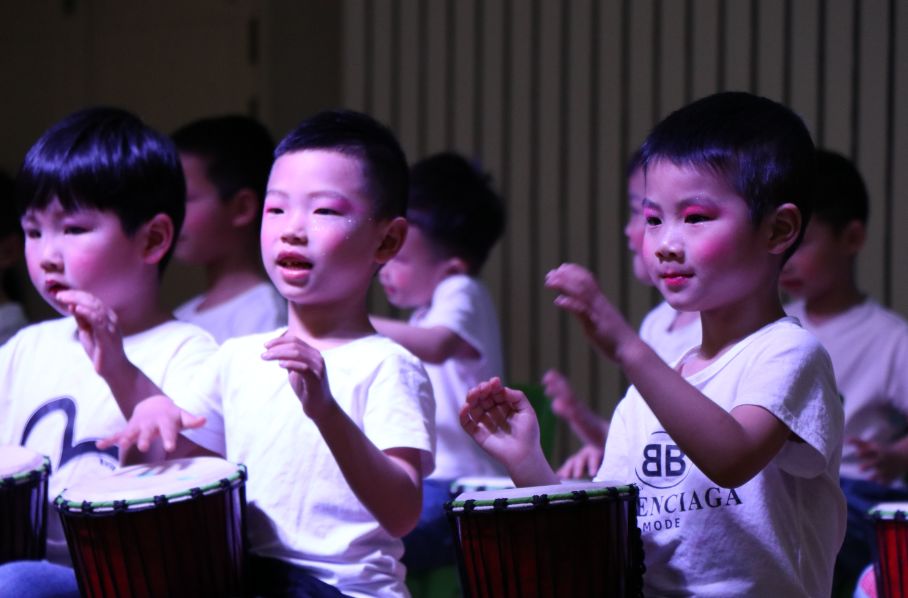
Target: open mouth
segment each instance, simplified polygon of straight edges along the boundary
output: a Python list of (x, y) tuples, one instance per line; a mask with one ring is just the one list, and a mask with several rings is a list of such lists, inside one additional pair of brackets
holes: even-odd
[(296, 257), (285, 257), (278, 258), (277, 263), (281, 268), (292, 270), (307, 270), (312, 268), (312, 263), (306, 260)]
[(61, 291), (69, 290), (67, 286), (57, 282), (50, 282), (45, 285), (45, 289), (48, 294), (54, 297)]

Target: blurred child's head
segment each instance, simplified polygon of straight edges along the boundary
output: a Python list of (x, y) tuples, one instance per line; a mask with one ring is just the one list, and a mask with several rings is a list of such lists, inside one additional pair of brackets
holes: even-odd
[(869, 198), (863, 178), (853, 163), (842, 155), (828, 150), (818, 149), (816, 153), (817, 181), (813, 216), (807, 227), (803, 242), (784, 267), (780, 281), (783, 288), (791, 295), (811, 301), (845, 285), (852, 285), (856, 258), (864, 243), (869, 212)]
[(227, 115), (193, 121), (177, 130), (172, 137), (180, 155), (187, 186), (186, 216), (176, 250), (177, 258), (190, 263), (209, 264), (244, 241), (257, 245), (263, 198), (273, 158), (274, 143), (269, 133), (261, 123), (249, 117), (238, 115)]
[(21, 260), (23, 251), (23, 240), (21, 226), (14, 199), (14, 183), (12, 178), (4, 172), (0, 171), (0, 277), (2, 285), (2, 294), (0, 298), (16, 301), (20, 300), (20, 291), (14, 266)]
[(652, 284), (642, 253), (644, 229), (644, 221), (642, 203), (645, 193), (645, 178), (640, 150), (639, 149), (633, 153), (628, 161), (625, 172), (627, 184), (628, 218), (624, 230), (625, 235), (628, 240), (628, 248), (631, 254), (633, 272), (636, 278), (642, 283), (648, 285)]
[(488, 177), (460, 155), (453, 153), (440, 153), (421, 160), (412, 167), (407, 219), (410, 226), (406, 241), (397, 256), (383, 268), (380, 277), (390, 302), (399, 307), (410, 308), (429, 304), (436, 285), (451, 274), (478, 275), (492, 248), (505, 230), (505, 212), (503, 202), (491, 186)]
[[(48, 302), (56, 306), (54, 296), (61, 288), (74, 288), (105, 295), (93, 286), (110, 287), (128, 286), (130, 277), (145, 264), (160, 274), (173, 250), (174, 236), (183, 222), (185, 203), (185, 186), (178, 157), (171, 140), (148, 127), (134, 115), (119, 109), (102, 107), (83, 110), (69, 115), (48, 129), (27, 152), (16, 181), (16, 199), (26, 237), (26, 259), (32, 281)], [(96, 266), (99, 270), (93, 274), (88, 271)]]
[(406, 235), (407, 225), (403, 217), (407, 203), (408, 173), (405, 155), (391, 131), (367, 115), (351, 111), (335, 110), (320, 113), (304, 121), (278, 144), (266, 194), (261, 236), (262, 252), (266, 270), (279, 291), (292, 302), (324, 305), (363, 299), (363, 304), (376, 269), (396, 255)]
[(646, 178), (644, 256), (654, 283), (673, 307), (687, 311), (701, 311), (727, 307), (754, 300), (778, 302), (777, 285), (782, 265), (800, 241), (812, 207), (815, 176), (814, 146), (805, 125), (791, 110), (774, 101), (741, 92), (725, 92), (703, 98), (675, 111), (654, 127), (641, 148)]

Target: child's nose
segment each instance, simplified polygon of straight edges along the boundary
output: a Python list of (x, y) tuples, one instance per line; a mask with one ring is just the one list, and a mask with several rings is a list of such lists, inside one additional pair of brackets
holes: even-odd
[(679, 260), (683, 255), (683, 245), (679, 236), (673, 227), (669, 226), (664, 226), (663, 231), (656, 246), (656, 255), (661, 261), (672, 260)]
[(299, 215), (291, 215), (285, 222), (285, 227), (280, 237), (284, 242), (293, 244), (304, 243), (308, 241), (307, 229), (305, 216)]
[(49, 241), (45, 241), (41, 244), (39, 256), (39, 263), (42, 270), (46, 272), (53, 272), (62, 271), (63, 262), (61, 253), (55, 243)]

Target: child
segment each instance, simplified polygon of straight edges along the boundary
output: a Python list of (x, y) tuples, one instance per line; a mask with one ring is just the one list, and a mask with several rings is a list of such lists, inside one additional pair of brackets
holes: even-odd
[(880, 502), (908, 500), (905, 482), (908, 463), (908, 322), (864, 294), (856, 284), (856, 260), (865, 240), (869, 201), (863, 179), (853, 164), (842, 155), (823, 150), (817, 152), (818, 188), (814, 217), (807, 228), (804, 241), (782, 271), (781, 286), (796, 300), (785, 307), (788, 313), (797, 317), (805, 328), (813, 333), (830, 353), (839, 390), (843, 397), (845, 414), (843, 455), (840, 482), (848, 503), (848, 529), (836, 565), (836, 582), (853, 589), (856, 576), (870, 560), (874, 531), (866, 512)]
[(4, 343), (29, 322), (18, 300), (20, 290), (16, 267), (22, 258), (22, 231), (13, 196), (14, 185), (12, 180), (6, 173), (0, 172), (0, 346)]
[[(374, 274), (398, 252), (406, 236), (407, 163), (393, 133), (365, 115), (343, 110), (320, 113), (304, 121), (279, 144), (267, 189), (261, 239), (266, 272), (290, 305), (287, 331), (238, 337), (224, 343), (180, 405), (207, 418), (206, 428), (185, 432), (194, 441), (215, 451), (226, 441), (226, 459), (248, 465), (247, 497), (252, 583), (255, 594), (394, 596), (405, 595), (401, 537), (416, 525), (421, 503), (421, 479), (433, 468), (434, 410), (430, 383), (419, 360), (393, 341), (376, 334), (368, 319), (367, 296)], [(148, 448), (150, 439), (161, 433), (166, 449), (175, 448), (175, 430), (184, 426), (188, 416), (165, 396), (145, 400), (124, 432), (106, 441)]]
[[(569, 423), (571, 428), (584, 444), (578, 451), (566, 459), (556, 473), (563, 479), (593, 477), (601, 466), (609, 421), (595, 413), (582, 400), (577, 398), (567, 378), (556, 369), (549, 369), (542, 378), (546, 394), (551, 400), (553, 412)], [(700, 344), (700, 328), (698, 315), (694, 312), (682, 312), (674, 309), (664, 301), (648, 313), (640, 327), (640, 337), (651, 346), (662, 359), (670, 363), (692, 347)], [(633, 273), (639, 282), (647, 286), (653, 286), (641, 254), (643, 241), (644, 223), (642, 202), (645, 194), (644, 173), (639, 150), (632, 155), (627, 167), (627, 181), (628, 219), (624, 230), (631, 256)]]
[[(828, 356), (815, 339), (783, 312), (777, 283), (782, 264), (796, 246), (809, 213), (813, 189), (813, 144), (801, 120), (784, 106), (749, 94), (731, 92), (705, 97), (667, 116), (650, 134), (642, 148), (646, 179), (644, 261), (657, 287), (674, 309), (700, 312), (703, 343), (669, 366), (635, 333), (604, 296), (587, 270), (568, 263), (547, 274), (546, 285), (558, 293), (554, 303), (576, 316), (596, 348), (620, 365), (633, 385), (614, 413), (598, 481), (641, 484), (637, 513), (646, 555), (645, 595), (746, 596), (829, 596), (834, 558), (844, 533), (844, 502), (838, 481), (843, 416)], [(487, 451), (503, 459), (516, 484), (523, 485), (558, 483), (536, 443), (539, 428), (525, 397), (493, 379), (470, 391), (462, 411), (462, 424)]]
[[(17, 200), (25, 236), (25, 256), (31, 281), (44, 300), (66, 317), (29, 326), (0, 348), (0, 444), (22, 444), (52, 459), (48, 496), (53, 498), (74, 481), (89, 478), (116, 467), (118, 459), (117, 449), (98, 450), (94, 442), (123, 428), (137, 399), (162, 388), (173, 393), (184, 387), (216, 347), (212, 337), (196, 326), (176, 321), (159, 300), (160, 279), (184, 215), (185, 188), (178, 158), (172, 143), (127, 112), (110, 108), (93, 108), (71, 114), (45, 132), (26, 155), (17, 180)], [(70, 559), (58, 517), (48, 516), (47, 562), (11, 563), (0, 567), (0, 587), (14, 595), (78, 593), (74, 573), (66, 565)]]
[(498, 320), (492, 298), (478, 276), (492, 247), (502, 235), (505, 223), (504, 204), (490, 186), (486, 177), (460, 155), (442, 152), (413, 165), (407, 217), (410, 227), (402, 250), (380, 271), (380, 280), (390, 303), (397, 307), (414, 310), (408, 323), (375, 317), (371, 320), (379, 332), (397, 341), (422, 360), (431, 381), (436, 402), (436, 470), (424, 483), (422, 516), (416, 530), (404, 539), (406, 548), (404, 561), (410, 571), (420, 571), (455, 561), (450, 528), (442, 507), (450, 498), (450, 486), (455, 479), (467, 476), (503, 476), (503, 468), (476, 446), (460, 426), (458, 412), (467, 391), (481, 381), (504, 373)]
[(272, 331), (286, 324), (287, 305), (263, 272), (259, 244), (262, 205), (274, 147), (270, 134), (260, 123), (248, 117), (231, 115), (197, 120), (177, 130), (172, 137), (179, 151), (187, 186), (186, 218), (176, 247), (176, 257), (183, 262), (203, 266), (206, 276), (206, 291), (175, 310), (176, 318), (194, 323), (206, 329), (220, 342), (237, 335)]

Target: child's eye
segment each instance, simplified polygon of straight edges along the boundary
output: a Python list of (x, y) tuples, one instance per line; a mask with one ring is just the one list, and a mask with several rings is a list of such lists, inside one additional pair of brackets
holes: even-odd
[(88, 229), (85, 227), (77, 225), (68, 225), (63, 228), (64, 234), (73, 235), (79, 235), (88, 232)]
[(269, 207), (265, 209), (265, 213), (267, 214), (271, 214), (278, 215), (283, 213), (283, 209), (276, 207)]
[(341, 213), (333, 208), (323, 207), (319, 207), (314, 210), (314, 214), (325, 215), (338, 215)]
[(24, 231), (26, 238), (35, 239), (40, 238), (41, 234), (38, 229), (29, 228), (25, 228)]
[(685, 216), (685, 222), (693, 224), (705, 222), (710, 220), (710, 218), (703, 214), (690, 214)]
[(646, 225), (651, 226), (657, 226), (661, 224), (661, 219), (655, 216), (646, 216), (645, 221)]

